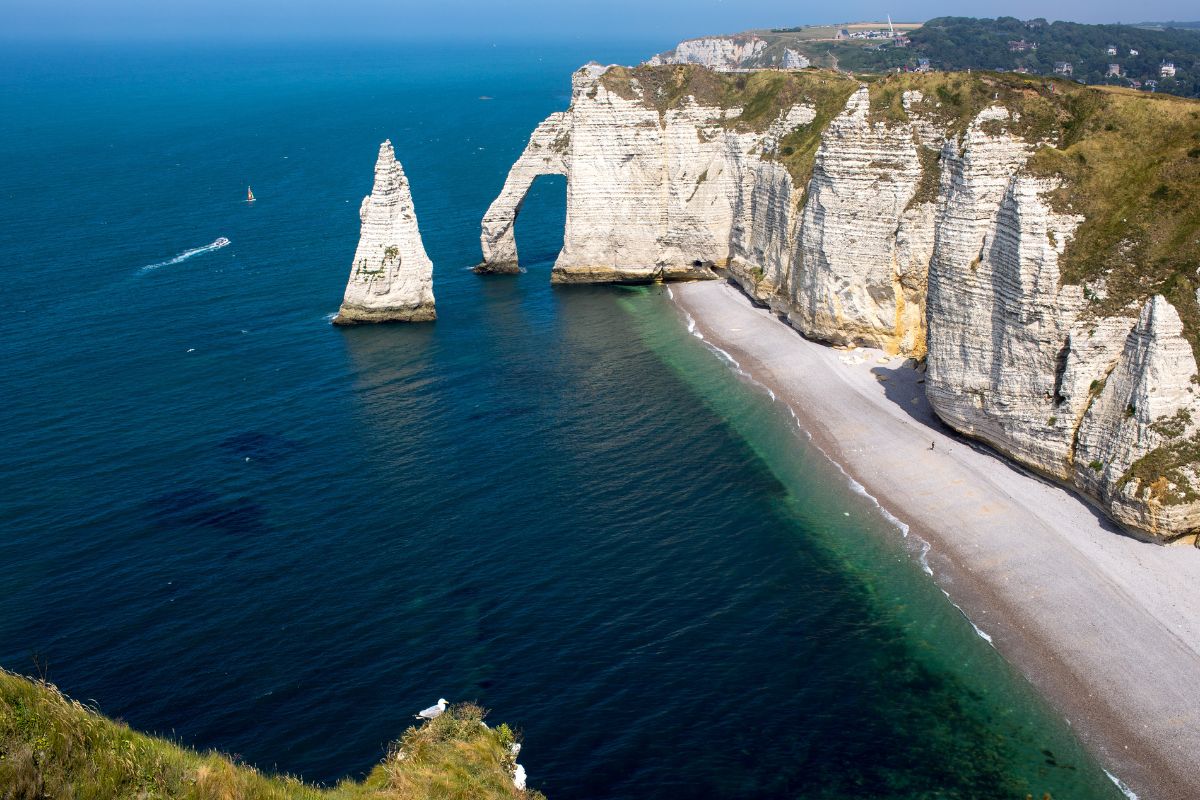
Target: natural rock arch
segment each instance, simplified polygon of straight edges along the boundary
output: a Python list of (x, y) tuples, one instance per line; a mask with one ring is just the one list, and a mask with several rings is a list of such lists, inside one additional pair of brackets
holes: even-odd
[(521, 156), (509, 172), (501, 192), (488, 209), (482, 221), (481, 244), (483, 260), (474, 270), (481, 274), (510, 274), (520, 272), (514, 229), (516, 220), (535, 179), (543, 175), (557, 175), (568, 176), (567, 154), (569, 142), (569, 124), (566, 112), (559, 112), (551, 115), (536, 128)]

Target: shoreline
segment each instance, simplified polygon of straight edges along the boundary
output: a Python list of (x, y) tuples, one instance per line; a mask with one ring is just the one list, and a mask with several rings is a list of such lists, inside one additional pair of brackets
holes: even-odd
[(1024, 675), (1072, 727), (1123, 791), (1136, 793), (1142, 800), (1184, 800), (1200, 796), (1200, 773), (1193, 764), (1200, 747), (1200, 612), (1188, 605), (1200, 584), (1200, 549), (1151, 544), (1130, 537), (1078, 495), (1011, 462), (980, 443), (962, 437), (936, 419), (923, 394), (923, 373), (903, 365), (905, 360), (867, 347), (844, 351), (810, 341), (726, 280), (670, 285), (670, 298), (709, 344), (728, 353), (750, 379), (785, 402), (814, 443), (853, 481), (863, 486), (887, 516), (929, 544), (922, 566), (985, 639)]

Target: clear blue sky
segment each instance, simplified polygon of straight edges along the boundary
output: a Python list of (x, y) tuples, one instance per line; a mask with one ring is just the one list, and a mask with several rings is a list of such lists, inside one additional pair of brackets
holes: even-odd
[(1130, 3), (1119, 0), (1017, 0), (968, 4), (946, 0), (920, 0), (906, 4), (865, 1), (806, 3), (793, 0), (467, 0), (0, 0), (0, 38), (10, 40), (97, 39), (376, 39), (496, 40), (565, 38), (676, 39), (710, 33), (733, 32), (749, 28), (881, 18), (890, 13), (895, 20), (919, 20), (941, 15), (1039, 17), (1087, 22), (1200, 19), (1200, 7), (1195, 0), (1160, 0)]

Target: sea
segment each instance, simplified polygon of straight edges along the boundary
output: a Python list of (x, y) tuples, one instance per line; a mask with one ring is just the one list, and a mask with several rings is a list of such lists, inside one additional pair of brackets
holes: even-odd
[[(571, 41), (522, 43), (21, 45), (0, 50), (0, 365), (0, 667), (49, 679), (70, 695), (138, 728), (320, 784), (364, 776), (423, 708), (440, 698), (478, 703), (522, 733), (529, 783), (553, 800), (593, 798), (1121, 798), (1121, 793), (1077, 737), (938, 587), (900, 509), (882, 509), (809, 442), (790, 410), (748, 380), (688, 328), (663, 286), (550, 286), (565, 216), (565, 178), (539, 178), (516, 224), (524, 274), (478, 277), (480, 219), (537, 122), (569, 105), (571, 72), (588, 61), (636, 63), (670, 42)], [(380, 142), (390, 137), (409, 177), (425, 246), (434, 264), (437, 323), (333, 328)]]

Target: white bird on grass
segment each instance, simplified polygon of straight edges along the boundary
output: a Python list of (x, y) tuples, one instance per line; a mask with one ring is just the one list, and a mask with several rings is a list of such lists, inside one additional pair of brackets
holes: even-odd
[(438, 700), (437, 704), (421, 711), (414, 717), (419, 719), (430, 720), (434, 719), (442, 715), (446, 709), (448, 701), (443, 698)]

